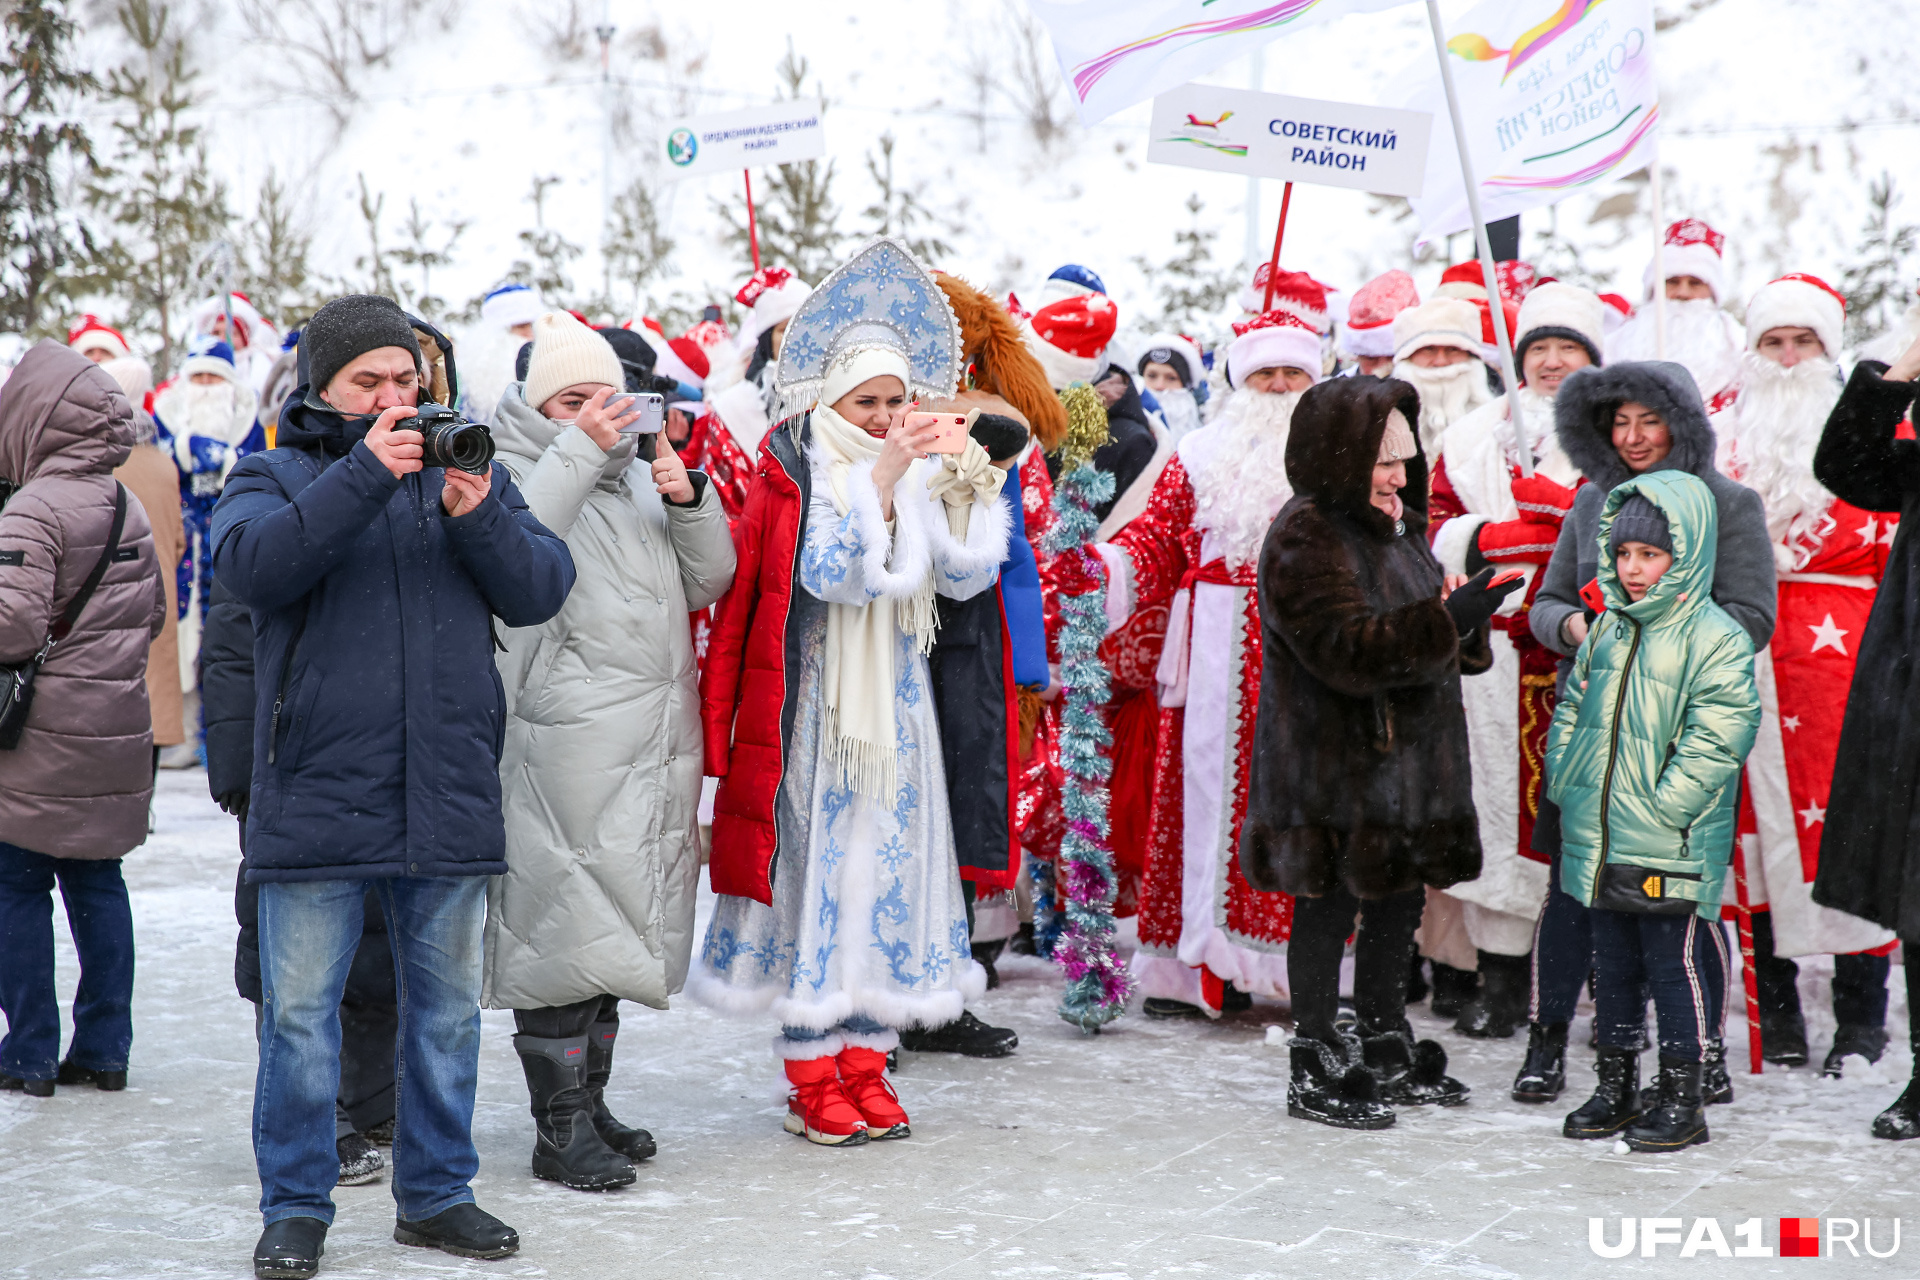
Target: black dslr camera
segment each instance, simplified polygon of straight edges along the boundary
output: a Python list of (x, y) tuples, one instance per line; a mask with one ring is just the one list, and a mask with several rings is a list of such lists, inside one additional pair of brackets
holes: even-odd
[(394, 429), (420, 431), (423, 441), (423, 465), (457, 469), (476, 475), (487, 474), (496, 451), (488, 426), (464, 419), (456, 410), (430, 402), (422, 402), (414, 415), (395, 424)]

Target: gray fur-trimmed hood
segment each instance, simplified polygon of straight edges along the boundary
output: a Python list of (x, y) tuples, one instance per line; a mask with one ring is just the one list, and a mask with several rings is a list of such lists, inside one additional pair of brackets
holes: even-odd
[(1556, 433), (1561, 449), (1589, 480), (1609, 491), (1632, 474), (1610, 443), (1612, 419), (1617, 405), (1631, 401), (1646, 405), (1664, 417), (1674, 438), (1672, 452), (1651, 470), (1679, 469), (1703, 479), (1715, 471), (1716, 438), (1693, 377), (1681, 364), (1648, 360), (1579, 370), (1565, 380), (1554, 402)]

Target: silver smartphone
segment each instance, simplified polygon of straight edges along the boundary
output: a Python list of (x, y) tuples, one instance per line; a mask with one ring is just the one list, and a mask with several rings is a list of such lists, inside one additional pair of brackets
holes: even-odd
[(662, 430), (664, 422), (664, 397), (656, 393), (619, 394), (609, 398), (605, 405), (608, 411), (617, 415), (627, 412), (633, 407), (632, 403), (637, 401), (641, 416), (619, 429), (621, 434), (651, 435)]

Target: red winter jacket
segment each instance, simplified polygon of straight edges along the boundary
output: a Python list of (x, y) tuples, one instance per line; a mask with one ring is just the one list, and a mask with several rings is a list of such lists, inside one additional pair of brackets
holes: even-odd
[(794, 692), (786, 672), (799, 669), (799, 628), (790, 624), (792, 611), (826, 607), (799, 587), (799, 543), (810, 494), (810, 474), (804, 451), (810, 433), (804, 415), (779, 423), (762, 442), (742, 517), (734, 524), (738, 566), (733, 586), (718, 606), (701, 684), (706, 773), (721, 779), (714, 807), (710, 874), (713, 890), (771, 904), (771, 880), (779, 843), (774, 813), (794, 721)]

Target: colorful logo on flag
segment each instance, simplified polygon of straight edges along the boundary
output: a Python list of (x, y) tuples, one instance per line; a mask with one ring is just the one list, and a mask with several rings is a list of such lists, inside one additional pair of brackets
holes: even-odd
[(1522, 164), (1540, 163), (1582, 149), (1632, 124), (1621, 143), (1599, 157), (1565, 173), (1499, 174), (1490, 176), (1483, 184), (1486, 188), (1520, 192), (1574, 187), (1584, 185), (1609, 175), (1658, 123), (1658, 106), (1654, 105), (1643, 110), (1638, 107), (1603, 133), (1562, 149), (1523, 159)]
[(1490, 61), (1504, 56), (1508, 61), (1502, 75), (1502, 83), (1530, 59), (1543, 52), (1557, 39), (1576, 26), (1604, 0), (1563, 0), (1554, 13), (1521, 34), (1508, 49), (1498, 49), (1484, 36), (1474, 33), (1462, 33), (1449, 40), (1446, 45), (1450, 52), (1467, 61)]
[(1159, 141), (1189, 144), (1236, 158), (1246, 158), (1249, 149), (1248, 144), (1231, 140), (1222, 133), (1222, 126), (1236, 114), (1233, 110), (1226, 110), (1209, 120), (1190, 112), (1184, 114), (1185, 118), (1165, 137)]

